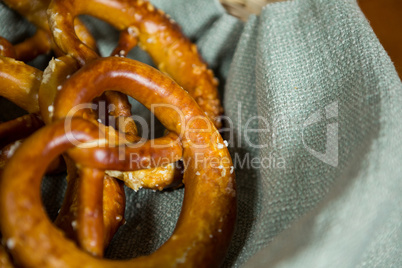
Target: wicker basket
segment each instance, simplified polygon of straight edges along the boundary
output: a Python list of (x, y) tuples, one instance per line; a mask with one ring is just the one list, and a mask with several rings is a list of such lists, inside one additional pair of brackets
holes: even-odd
[(286, 0), (220, 0), (223, 6), (227, 9), (229, 13), (243, 20), (246, 20), (249, 15), (252, 14), (259, 14), (261, 10), (266, 4), (274, 2), (284, 1)]

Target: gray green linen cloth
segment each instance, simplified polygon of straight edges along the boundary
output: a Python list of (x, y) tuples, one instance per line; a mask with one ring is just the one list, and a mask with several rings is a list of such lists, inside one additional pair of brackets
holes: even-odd
[[(355, 0), (297, 0), (271, 4), (265, 7), (260, 16), (251, 16), (245, 24), (227, 14), (217, 0), (153, 0), (154, 4), (172, 16), (182, 27), (184, 33), (196, 42), (201, 53), (221, 81), (221, 92), (226, 115), (222, 132), (227, 141), (235, 164), (238, 188), (238, 218), (236, 231), (223, 267), (365, 267), (402, 267), (402, 140), (402, 84), (390, 59), (382, 47), (359, 8)], [(149, 190), (127, 191), (126, 225), (121, 228), (107, 251), (107, 258), (129, 258), (151, 253), (167, 240), (173, 230), (179, 213), (184, 189), (155, 193)], [(0, 5), (0, 34), (16, 42), (35, 30), (13, 12)], [(101, 53), (108, 56), (119, 34), (106, 24), (92, 18), (84, 18), (98, 39)], [(44, 199), (51, 217), (55, 216), (61, 201), (63, 190), (63, 179), (49, 178), (44, 183)], [(136, 50), (129, 56), (149, 63), (149, 57)], [(150, 115), (134, 102), (133, 111), (149, 119)], [(47, 59), (40, 58), (32, 64), (43, 67)]]

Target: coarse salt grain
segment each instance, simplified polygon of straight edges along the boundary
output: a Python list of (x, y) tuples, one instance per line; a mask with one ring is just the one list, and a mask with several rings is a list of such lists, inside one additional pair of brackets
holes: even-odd
[(12, 155), (13, 157), (13, 155), (15, 151), (21, 144), (21, 143), (22, 142), (18, 141), (16, 142), (11, 146), (10, 147), (9, 151), (8, 151), (7, 156), (9, 159)]
[(15, 240), (11, 238), (7, 240), (6, 245), (8, 249), (13, 249), (15, 246)]

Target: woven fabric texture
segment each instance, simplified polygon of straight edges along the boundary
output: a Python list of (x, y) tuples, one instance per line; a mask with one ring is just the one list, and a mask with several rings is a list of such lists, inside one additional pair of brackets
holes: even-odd
[[(172, 16), (182, 27), (184, 33), (196, 43), (204, 58), (214, 70), (221, 83), (220, 88), (227, 117), (223, 118), (225, 127), (221, 132), (227, 140), (235, 164), (238, 187), (238, 217), (236, 231), (223, 267), (363, 267), (402, 267), (402, 194), (401, 169), (402, 97), (402, 84), (392, 63), (354, 0), (297, 0), (270, 4), (264, 8), (260, 16), (251, 16), (245, 24), (227, 14), (217, 0), (153, 0), (154, 4)], [(127, 189), (126, 224), (118, 232), (106, 254), (110, 258), (129, 258), (151, 253), (166, 241), (173, 230), (180, 211), (184, 189), (162, 192), (143, 190), (137, 192)], [(35, 29), (6, 7), (0, 5), (0, 35), (16, 42), (31, 34)], [(84, 17), (85, 21), (97, 38), (101, 53), (108, 56), (118, 37), (116, 30), (94, 18)], [(51, 217), (56, 216), (65, 186), (62, 177), (46, 179), (43, 185), (44, 201)], [(133, 113), (150, 120), (151, 114), (133, 100)], [(151, 64), (149, 57), (136, 48), (129, 56)], [(31, 63), (42, 68), (46, 65), (47, 55)]]

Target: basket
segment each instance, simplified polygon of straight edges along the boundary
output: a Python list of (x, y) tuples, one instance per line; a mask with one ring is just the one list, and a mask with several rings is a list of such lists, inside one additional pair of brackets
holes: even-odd
[(239, 18), (244, 21), (247, 20), (248, 16), (252, 14), (259, 14), (262, 8), (266, 5), (270, 3), (284, 1), (286, 0), (220, 0), (220, 1), (230, 14), (234, 16)]

